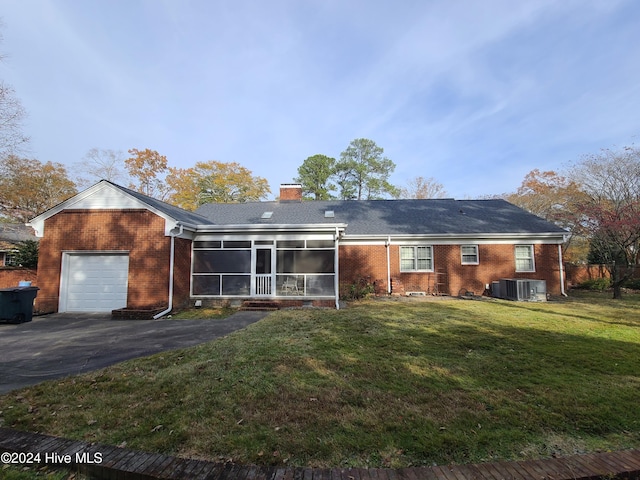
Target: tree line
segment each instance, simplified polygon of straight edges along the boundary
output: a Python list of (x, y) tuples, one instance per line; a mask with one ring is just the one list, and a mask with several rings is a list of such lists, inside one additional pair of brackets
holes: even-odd
[(339, 160), (323, 154), (317, 154), (307, 158), (297, 170), (298, 175), (294, 180), (302, 185), (304, 198), (311, 200), (327, 200), (331, 199), (352, 200), (370, 200), (388, 197), (397, 198), (444, 198), (447, 194), (442, 184), (431, 177), (427, 178), (420, 176), (411, 179), (404, 188), (391, 185), (389, 178), (396, 166), (394, 162), (383, 155), (384, 150), (373, 141), (365, 138), (359, 138), (352, 141), (341, 154)]
[(614, 298), (620, 298), (623, 284), (631, 277), (634, 266), (640, 265), (640, 148), (633, 145), (618, 149), (604, 149), (597, 153), (585, 156), (561, 172), (533, 170), (528, 174), (516, 192), (505, 196), (507, 200), (566, 229), (568, 233), (568, 239), (564, 246), (566, 258), (578, 262), (604, 265), (609, 270)]
[[(73, 180), (63, 164), (27, 158), (13, 153), (0, 157), (0, 217), (14, 221), (24, 222), (72, 196), (80, 189), (87, 187), (102, 179), (114, 182), (188, 210), (194, 210), (203, 204), (212, 202), (233, 203), (264, 200), (271, 192), (267, 180), (253, 174), (251, 170), (235, 162), (204, 161), (186, 169), (169, 166), (167, 158), (153, 149), (128, 149), (128, 156), (119, 151), (93, 148), (72, 169), (76, 176)], [(399, 198), (427, 198), (446, 194), (441, 185), (433, 179), (418, 178), (406, 188), (399, 188), (389, 183), (389, 177), (395, 168), (395, 163), (382, 155), (383, 149), (369, 139), (355, 139), (347, 148), (339, 161), (324, 155), (315, 155), (304, 160), (294, 181), (302, 183), (306, 199), (325, 199), (334, 198), (356, 200), (390, 197)]]

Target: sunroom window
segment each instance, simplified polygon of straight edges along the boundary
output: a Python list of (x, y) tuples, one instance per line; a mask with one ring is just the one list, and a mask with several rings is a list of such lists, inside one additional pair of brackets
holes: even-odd
[(290, 296), (323, 297), (335, 295), (336, 260), (335, 241), (329, 238), (316, 238), (309, 239), (299, 238), (275, 240), (268, 239), (240, 240), (201, 239), (194, 242), (192, 261), (192, 295), (197, 296)]
[(279, 294), (284, 295), (294, 294), (312, 296), (328, 296), (334, 294), (335, 261), (334, 242), (322, 240), (301, 240), (299, 241), (278, 241), (276, 245), (277, 249), (276, 258), (277, 284), (281, 286)]

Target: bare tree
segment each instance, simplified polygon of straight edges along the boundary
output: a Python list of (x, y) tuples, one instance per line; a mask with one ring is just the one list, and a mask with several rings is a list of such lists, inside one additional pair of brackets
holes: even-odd
[[(22, 133), (23, 123), (26, 117), (26, 111), (19, 100), (15, 96), (15, 90), (10, 86), (0, 80), (0, 159), (12, 154), (18, 154), (22, 152), (22, 148), (28, 143), (29, 138)], [(6, 55), (0, 54), (0, 61), (4, 61)], [(3, 37), (0, 33), (0, 43)], [(0, 27), (4, 26), (0, 20)]]
[(619, 268), (634, 266), (640, 262), (640, 148), (633, 146), (618, 150), (603, 149), (600, 153), (586, 157), (573, 168), (572, 175), (588, 197), (581, 207), (585, 224), (591, 234), (591, 248), (593, 253), (606, 264), (610, 272), (615, 298), (620, 298), (622, 284), (628, 279), (629, 269)]
[(77, 170), (80, 174), (76, 180), (76, 184), (81, 187), (85, 188), (102, 179), (123, 185), (129, 182), (129, 178), (124, 169), (125, 165), (125, 154), (121, 151), (106, 149), (92, 148), (86, 153), (81, 162), (76, 165)]
[(446, 198), (448, 195), (443, 185), (432, 177), (426, 178), (419, 176), (408, 181), (406, 187), (400, 189), (400, 198), (413, 199), (429, 199)]

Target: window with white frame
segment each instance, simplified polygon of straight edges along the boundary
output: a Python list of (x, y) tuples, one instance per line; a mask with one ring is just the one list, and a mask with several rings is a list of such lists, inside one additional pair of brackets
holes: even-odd
[(5, 257), (5, 265), (8, 266), (18, 266), (17, 263), (17, 258), (15, 254), (13, 253), (7, 253)]
[(464, 265), (475, 265), (479, 264), (479, 260), (478, 245), (461, 245), (461, 263)]
[(0, 252), (0, 266), (4, 266), (8, 267), (13, 266), (17, 266), (17, 261), (16, 257), (15, 252)]
[(533, 245), (515, 245), (515, 252), (516, 272), (535, 272), (534, 255), (534, 250)]
[(400, 269), (403, 272), (418, 271), (433, 271), (433, 255), (432, 246), (400, 246)]

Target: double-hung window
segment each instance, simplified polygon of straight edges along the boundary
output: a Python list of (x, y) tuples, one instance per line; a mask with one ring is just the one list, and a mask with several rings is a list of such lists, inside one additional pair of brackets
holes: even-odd
[(433, 271), (433, 253), (432, 246), (400, 246), (400, 269), (402, 272), (421, 271)]
[(0, 253), (0, 266), (17, 266), (17, 262), (15, 252), (8, 252), (4, 253)]
[(534, 250), (533, 245), (515, 245), (515, 254), (516, 272), (535, 272), (534, 254)]
[(461, 263), (464, 265), (475, 265), (479, 264), (479, 260), (478, 247), (477, 245), (461, 245)]

